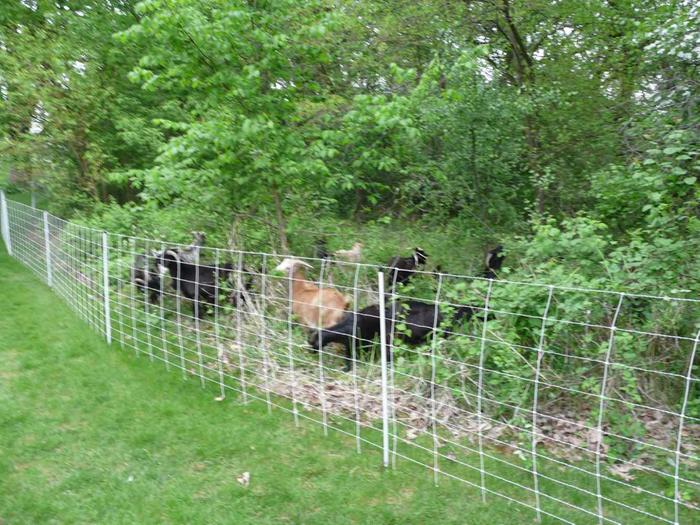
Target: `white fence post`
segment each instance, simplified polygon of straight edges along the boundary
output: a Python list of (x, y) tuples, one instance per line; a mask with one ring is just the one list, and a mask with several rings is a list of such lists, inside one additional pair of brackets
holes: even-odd
[(43, 213), (44, 241), (45, 245), (46, 271), (47, 284), (50, 288), (53, 286), (51, 257), (50, 238), (49, 222), (48, 218), (48, 214), (45, 210)]
[[(326, 399), (326, 385), (325, 380), (323, 355), (324, 351), (323, 344), (323, 333), (322, 316), (323, 310), (319, 307), (317, 321), (319, 330), (318, 331), (319, 338), (318, 343), (319, 350), (318, 354), (319, 376), (319, 395), (322, 411), (322, 416), (324, 432), (324, 435), (328, 436), (328, 417)], [(318, 284), (319, 284), (320, 295), (322, 298), (323, 290), (323, 282), (325, 266), (325, 260), (321, 260), (321, 266)]]
[(387, 345), (386, 344), (386, 321), (385, 308), (384, 285), (384, 274), (380, 271), (378, 274), (379, 306), (380, 328), (380, 346), (381, 380), (382, 415), (383, 425), (382, 429), (383, 441), (383, 464), (386, 469), (389, 465), (389, 420), (388, 389)]
[(554, 286), (549, 286), (547, 301), (544, 309), (537, 352), (533, 398), (531, 438), (531, 446), (533, 482), (535, 494), (536, 520), (537, 524), (541, 522), (541, 502), (539, 486), (538, 459), (537, 449), (538, 437), (537, 429), (538, 421), (539, 392), (541, 372), (545, 354), (544, 345), (547, 326), (547, 318), (551, 304), (554, 292)]
[(695, 339), (691, 352), (686, 379), (681, 411), (679, 421), (676, 445), (674, 467), (674, 508), (675, 524), (680, 524), (680, 510), (681, 496), (679, 488), (680, 484), (680, 480), (679, 476), (680, 470), (681, 454), (683, 434), (689, 397), (692, 384), (694, 363), (700, 341), (700, 330)]
[(108, 344), (111, 344), (112, 340), (111, 327), (110, 308), (109, 285), (109, 257), (108, 234), (103, 231), (102, 236), (103, 273), (103, 289), (104, 305), (105, 327), (105, 333)]
[(13, 255), (10, 235), (10, 231), (8, 213), (6, 197), (4, 191), (0, 190), (0, 216), (2, 235), (5, 245), (9, 255)]
[[(434, 316), (432, 329), (433, 331), (430, 354), (431, 360), (430, 401), (431, 401), (431, 423), (433, 439), (433, 464), (434, 484), (438, 485), (439, 463), (439, 440), (437, 430), (437, 411), (436, 388), (436, 379), (437, 365), (436, 356), (438, 345), (438, 328), (440, 315), (439, 306), (440, 296), (442, 287), (443, 277), (443, 273), (438, 273), (438, 278), (437, 289), (435, 297)], [(393, 274), (398, 275), (397, 270)]]
[(624, 293), (620, 293), (618, 302), (609, 329), (610, 333), (605, 358), (599, 398), (598, 421), (595, 435), (596, 439), (595, 462), (597, 504), (598, 510), (598, 520), (600, 525), (603, 525), (606, 520), (604, 514), (601, 476), (601, 456), (602, 446), (604, 439), (603, 424), (604, 414), (607, 399), (606, 394), (609, 372), (612, 365), (611, 358), (615, 345), (616, 328), (617, 321), (621, 310), (625, 295)]
[(478, 428), (478, 447), (480, 463), (480, 482), (482, 503), (486, 503), (485, 468), (483, 446), (483, 423), (482, 404), (483, 398), (484, 366), (486, 349), (487, 333), (487, 328), (490, 302), (494, 279), (489, 279), (484, 305), (484, 317), (482, 325), (482, 332), (480, 346), (480, 353), (478, 370), (477, 403), (476, 411)]

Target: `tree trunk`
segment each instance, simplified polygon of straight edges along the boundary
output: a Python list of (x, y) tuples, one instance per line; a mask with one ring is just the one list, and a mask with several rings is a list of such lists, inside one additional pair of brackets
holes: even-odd
[(356, 188), (354, 198), (355, 196), (354, 208), (353, 206), (352, 214), (354, 219), (359, 221), (361, 215), (362, 207), (364, 200), (364, 191), (360, 188)]
[(286, 233), (286, 223), (282, 209), (282, 205), (278, 189), (276, 186), (272, 186), (272, 194), (275, 206), (275, 210), (277, 222), (278, 233), (282, 251), (286, 254), (290, 253)]
[(242, 251), (244, 247), (242, 239), (240, 236), (240, 227), (241, 219), (239, 215), (235, 215), (233, 219), (228, 237), (228, 249), (236, 251)]
[(476, 155), (477, 155), (476, 140), (476, 132), (473, 126), (469, 129), (470, 139), (470, 160), (472, 175), (474, 183), (475, 200), (479, 203), (479, 212), (480, 218), (483, 223), (486, 223), (487, 219), (487, 205), (485, 195), (484, 196), (485, 190), (482, 186), (478, 169)]
[[(528, 169), (532, 175), (538, 175), (539, 167), (538, 159), (539, 145), (536, 129), (532, 116), (528, 116), (526, 119), (525, 134), (526, 132), (526, 142), (528, 149)], [(545, 192), (544, 181), (537, 180), (536, 187), (535, 203), (538, 214), (543, 214), (545, 210)]]
[[(528, 48), (527, 39), (523, 38), (513, 16), (510, 0), (502, 0), (500, 8), (503, 19), (496, 22), (496, 28), (505, 39), (509, 49), (510, 63), (512, 70), (510, 74), (525, 97), (529, 97), (535, 81), (534, 62), (531, 54), (535, 48)], [(540, 141), (536, 115), (531, 114), (526, 117), (525, 126), (525, 140), (528, 148), (527, 159), (528, 169), (532, 175), (538, 174), (540, 163)], [(546, 189), (543, 181), (538, 181), (535, 193), (535, 202), (538, 213), (542, 214), (545, 210), (545, 203)]]

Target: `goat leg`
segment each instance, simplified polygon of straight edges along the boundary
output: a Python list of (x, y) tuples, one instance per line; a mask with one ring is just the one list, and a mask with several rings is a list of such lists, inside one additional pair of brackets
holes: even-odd
[(201, 319), (200, 314), (199, 300), (195, 297), (192, 301), (193, 313), (193, 317), (197, 319)]
[(193, 308), (194, 316), (200, 320), (204, 319), (206, 312), (206, 305), (209, 304), (206, 300), (202, 301), (200, 293), (200, 298), (193, 298)]
[(352, 341), (356, 336), (352, 336), (352, 338), (350, 337), (345, 338), (344, 342), (345, 348), (345, 355), (344, 359), (345, 363), (343, 370), (346, 372), (352, 371), (354, 364), (352, 357), (351, 347)]

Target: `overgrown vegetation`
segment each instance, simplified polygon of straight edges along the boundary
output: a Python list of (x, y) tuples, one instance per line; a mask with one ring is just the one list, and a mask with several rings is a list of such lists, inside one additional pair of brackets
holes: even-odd
[[(41, 187), (53, 212), (112, 232), (185, 242), (192, 228), (207, 231), (210, 245), (308, 255), (319, 236), (327, 238), (330, 249), (347, 248), (362, 239), (365, 261), (379, 263), (419, 245), (430, 254), (430, 265), (456, 274), (478, 274), (485, 248), (499, 242), (506, 246), (507, 264), (501, 276), (516, 281), (687, 298), (700, 297), (700, 185), (700, 8), (688, 1), (569, 2), (488, 0), (473, 2), (326, 1), (144, 0), (58, 2), (38, 0), (0, 6), (0, 150), (13, 187)], [(523, 378), (531, 374), (536, 356), (513, 348), (536, 347), (547, 289), (500, 285), (494, 291), (494, 304), (515, 316), (499, 316), (489, 327), (504, 343), (489, 353), (488, 367)], [(567, 358), (545, 362), (556, 383), (595, 393), (608, 332), (584, 330), (572, 323), (549, 326), (548, 345), (563, 354), (592, 359), (590, 366), (574, 366)], [(700, 328), (698, 307), (689, 302), (666, 308), (661, 301), (632, 298), (622, 302), (620, 328), (695, 338)], [(627, 403), (611, 409), (612, 425), (634, 437), (645, 431), (630, 414), (630, 402), (678, 411), (682, 387), (615, 370), (617, 395)], [(631, 338), (622, 333), (615, 336), (616, 354), (625, 362), (659, 372), (688, 373), (689, 346), (660, 338)], [(553, 311), (559, 318), (609, 326), (618, 297), (568, 293), (554, 296)], [(444, 296), (461, 303), (481, 304), (486, 285), (445, 282)], [(518, 406), (530, 403), (532, 393), (505, 379), (490, 385), (500, 398)], [(481, 350), (462, 340), (446, 344), (443, 352), (467, 363)], [(429, 299), (434, 294), (433, 280), (418, 280), (405, 292)], [(424, 363), (407, 353), (398, 364), (419, 375)], [(700, 416), (695, 383), (687, 414)], [(493, 408), (495, 416), (511, 422), (519, 414)], [(568, 406), (585, 404), (574, 396), (557, 400)], [(616, 455), (630, 458), (639, 451), (622, 448)], [(446, 372), (439, 382), (447, 386), (455, 378)]]
[[(376, 258), (415, 242), (433, 242), (443, 267), (460, 274), (473, 269), (487, 243), (508, 239), (511, 265), (547, 279), (543, 258), (578, 264), (580, 252), (561, 248), (587, 223), (597, 239), (581, 238), (579, 245), (588, 253), (587, 242), (602, 261), (585, 278), (604, 280), (609, 287), (698, 291), (698, 265), (684, 255), (698, 250), (698, 60), (698, 8), (689, 2), (596, 2), (580, 5), (533, 1), (425, 2), (410, 6), (391, 0), (361, 2), (272, 0), (260, 2), (167, 0), (51, 2), (39, 0), (6, 4), (0, 9), (2, 136), (3, 164), (16, 183), (38, 186), (49, 192), (52, 208), (62, 216), (78, 216), (121, 232), (147, 231), (184, 239), (192, 225), (209, 232), (212, 243), (224, 244), (233, 227), (237, 246), (309, 253), (316, 236), (327, 234), (332, 248), (346, 247), (362, 237)], [(386, 230), (409, 232), (385, 244)]]
[[(439, 488), (433, 486), (432, 473), (399, 457), (396, 470), (381, 471), (379, 452), (366, 442), (358, 456), (353, 438), (332, 432), (326, 438), (320, 426), (301, 418), (301, 427), (295, 429), (291, 415), (275, 407), (269, 415), (259, 391), (257, 400), (241, 406), (242, 397), (229, 389), (225, 402), (213, 400), (220, 393), (215, 382), (202, 390), (195, 379), (182, 380), (179, 371), (163, 372), (158, 322), (151, 321), (156, 361), (152, 362), (144, 333), (132, 340), (129, 335), (134, 327), (145, 332), (149, 319), (120, 319), (119, 305), (114, 306), (115, 342), (107, 347), (43, 285), (2, 251), (0, 255), (0, 286), (4, 293), (4, 315), (0, 317), (0, 355), (4, 363), (0, 378), (0, 517), (13, 523), (41, 523), (56, 520), (83, 523), (166, 521), (173, 523), (278, 523), (284, 520), (307, 523), (424, 523), (430, 520), (457, 524), (518, 523), (535, 518), (529, 509), (489, 494), (486, 505), (479, 499), (478, 455), (446, 444), (440, 451), (449, 456), (455, 454), (473, 469), (442, 459), (441, 470), (467, 480), (472, 486), (441, 475)], [(535, 497), (512, 484), (531, 485), (526, 456), (495, 456), (489, 446), (485, 467), (489, 473), (488, 488), (533, 506)], [(540, 488), (549, 495), (580, 507), (595, 508), (591, 475), (540, 460), (540, 474), (590, 491), (586, 494), (543, 479)], [(607, 498), (669, 519), (673, 518), (673, 504), (629, 489), (606, 479), (603, 485)], [(672, 479), (640, 473), (635, 483), (644, 490), (672, 497)], [(590, 520), (591, 516), (547, 498), (542, 509), (574, 522)], [(419, 437), (417, 441), (426, 451), (399, 443), (398, 452), (424, 464), (431, 464), (430, 440)], [(608, 504), (607, 518), (627, 523), (645, 523), (639, 514)], [(382, 438), (370, 420), (362, 432), (363, 438), (378, 445)], [(341, 417), (330, 417), (330, 425), (352, 434), (354, 428)], [(190, 345), (185, 356), (188, 368), (197, 368), (197, 357)], [(73, 289), (76, 304), (87, 305), (87, 290)], [(34, 322), (52, 311), (52, 330)], [(236, 480), (246, 471), (252, 474), (247, 488)], [(172, 340), (170, 360), (174, 366), (180, 358)], [(694, 510), (683, 508), (681, 518), (692, 520)], [(227, 385), (240, 390), (240, 384), (227, 377)], [(302, 410), (302, 415), (318, 418), (317, 412)], [(289, 410), (290, 404), (275, 397), (274, 401)], [(542, 524), (560, 522), (543, 515)], [(305, 400), (302, 382), (296, 395)], [(207, 355), (205, 367), (215, 366)], [(682, 495), (691, 502), (691, 492)]]

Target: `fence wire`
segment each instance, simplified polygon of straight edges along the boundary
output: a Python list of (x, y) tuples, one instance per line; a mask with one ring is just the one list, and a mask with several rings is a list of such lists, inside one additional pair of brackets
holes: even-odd
[(219, 402), (231, 395), (243, 402), (257, 400), (292, 414), (296, 425), (304, 419), (353, 437), (358, 452), (366, 447), (382, 449), (384, 465), (397, 469), (402, 462), (422, 465), (432, 473), (435, 483), (459, 482), (468, 487), (465, 497), (506, 499), (544, 523), (698, 523), (700, 495), (700, 404), (696, 356), (700, 334), (700, 300), (415, 271), (407, 283), (396, 283), (397, 271), (378, 265), (299, 257), (287, 260), (281, 255), (183, 244), (98, 231), (7, 199), (1, 195), (2, 237), (9, 252), (54, 290), (84, 321), (114, 344), (217, 388)]

